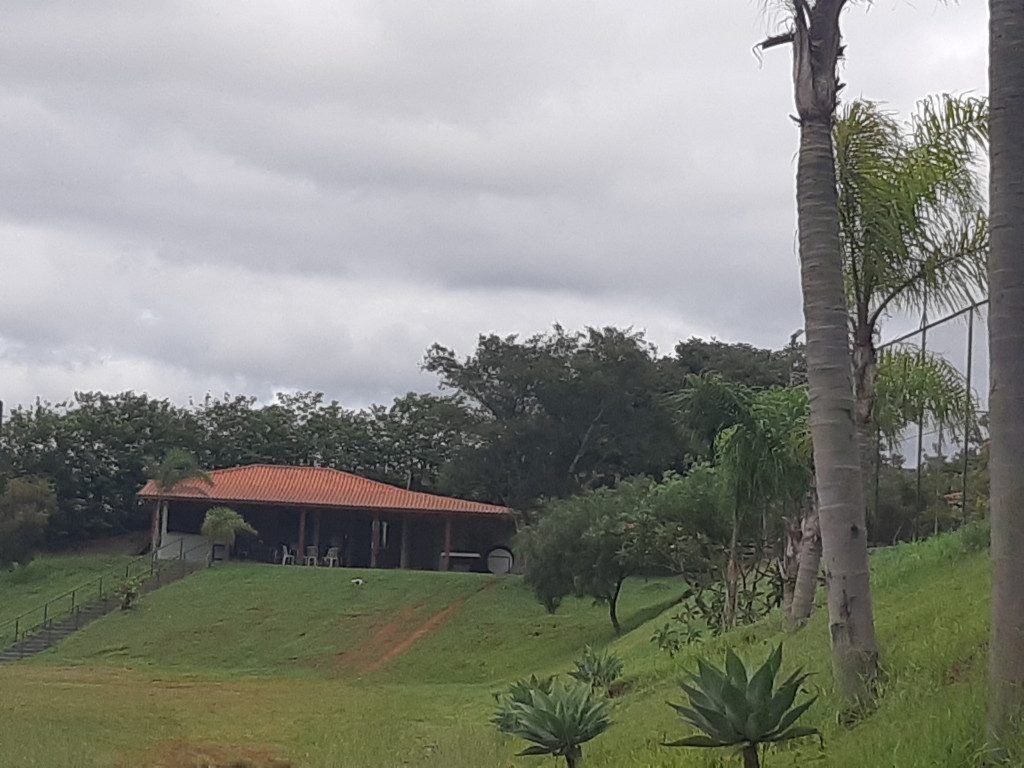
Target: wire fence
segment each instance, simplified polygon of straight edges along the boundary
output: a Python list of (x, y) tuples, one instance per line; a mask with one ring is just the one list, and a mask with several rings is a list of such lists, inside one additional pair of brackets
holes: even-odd
[(879, 353), (905, 346), (921, 355), (940, 355), (961, 373), (965, 387), (965, 400), (956, 411), (962, 417), (943, 422), (929, 419), (922, 413), (916, 424), (903, 431), (893, 445), (888, 444), (878, 434), (873, 465), (873, 486), (868, 493), (868, 508), (873, 540), (878, 543), (893, 543), (939, 532), (987, 516), (988, 498), (987, 442), (988, 374), (987, 298), (933, 321), (924, 313), (918, 327), (879, 345)]

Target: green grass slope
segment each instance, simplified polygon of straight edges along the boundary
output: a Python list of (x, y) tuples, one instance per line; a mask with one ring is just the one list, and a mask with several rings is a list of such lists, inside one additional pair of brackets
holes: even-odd
[[(16, 567), (12, 570), (0, 570), (0, 625), (38, 607), (49, 600), (57, 598), (102, 575), (123, 567), (133, 559), (129, 555), (103, 553), (99, 554), (42, 555), (24, 567)], [(59, 608), (67, 608), (64, 603)]]
[[(583, 749), (589, 766), (722, 766), (739, 764), (729, 753), (664, 748), (659, 743), (688, 733), (665, 701), (683, 699), (674, 679), (693, 664), (690, 655), (671, 659), (649, 642), (660, 612), (682, 591), (678, 580), (627, 581), (621, 613), (628, 632), (615, 638), (604, 607), (570, 599), (557, 614), (547, 616), (518, 579), (456, 574), (303, 569), (231, 564), (214, 567), (145, 597), (137, 610), (107, 617), (34, 660), (0, 668), (0, 766), (134, 766), (188, 768), (203, 765), (271, 766), (275, 757), (308, 768), (412, 766), (554, 766), (552, 758), (512, 758), (526, 744), (496, 733), (489, 723), (494, 691), (516, 677), (567, 671), (585, 643), (608, 644), (625, 659), (629, 691), (614, 701), (615, 726)], [(767, 766), (970, 766), (978, 763), (983, 720), (989, 583), (987, 553), (966, 553), (962, 536), (956, 535), (878, 553), (873, 558), (877, 626), (888, 672), (878, 712), (852, 728), (837, 727), (832, 716), (827, 619), (820, 610), (802, 633), (788, 638), (777, 616), (731, 633), (694, 650), (719, 661), (727, 644), (750, 661), (761, 660), (780, 639), (785, 642), (786, 666), (805, 665), (821, 698), (804, 719), (825, 732), (825, 750), (812, 740), (769, 752)]]

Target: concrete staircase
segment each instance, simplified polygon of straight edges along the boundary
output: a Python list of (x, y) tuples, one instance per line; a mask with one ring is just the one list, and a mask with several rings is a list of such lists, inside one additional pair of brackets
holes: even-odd
[[(14, 645), (0, 651), (0, 664), (15, 662), (37, 654), (56, 645), (62, 640), (95, 620), (120, 609), (120, 600), (111, 593), (103, 598), (75, 608), (69, 615), (57, 620), (50, 620), (43, 626), (38, 627)], [(179, 580), (192, 573), (207, 567), (206, 562), (192, 562), (183, 561), (170, 563), (156, 571), (142, 582), (140, 588), (140, 596)]]

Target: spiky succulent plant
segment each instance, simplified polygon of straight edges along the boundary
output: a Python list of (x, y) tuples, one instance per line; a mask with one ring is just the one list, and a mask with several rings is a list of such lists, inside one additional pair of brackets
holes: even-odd
[(577, 684), (567, 688), (554, 682), (547, 691), (540, 687), (534, 687), (526, 691), (519, 691), (502, 701), (492, 721), (500, 730), (533, 742), (535, 746), (528, 747), (517, 755), (551, 755), (564, 757), (568, 768), (577, 768), (582, 765), (582, 744), (601, 734), (611, 726), (608, 701), (593, 691), (590, 685)]
[(702, 659), (698, 659), (698, 671), (680, 684), (689, 697), (689, 706), (670, 704), (681, 717), (703, 733), (664, 744), (670, 746), (707, 747), (738, 747), (744, 759), (744, 768), (760, 768), (758, 750), (760, 745), (820, 734), (816, 728), (795, 725), (796, 721), (811, 707), (817, 697), (794, 706), (795, 698), (809, 675), (798, 669), (776, 688), (775, 681), (783, 659), (781, 644), (752, 675), (732, 650), (727, 651), (725, 669), (720, 669)]

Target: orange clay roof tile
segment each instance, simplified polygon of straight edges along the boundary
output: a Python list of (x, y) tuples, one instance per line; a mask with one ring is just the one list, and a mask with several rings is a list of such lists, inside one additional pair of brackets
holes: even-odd
[(390, 510), (429, 513), (452, 513), (474, 515), (507, 515), (511, 511), (504, 507), (423, 493), (409, 491), (330, 468), (256, 465), (209, 472), (213, 485), (196, 480), (182, 482), (162, 494), (151, 479), (137, 495), (142, 499), (199, 499), (214, 502), (252, 503)]

